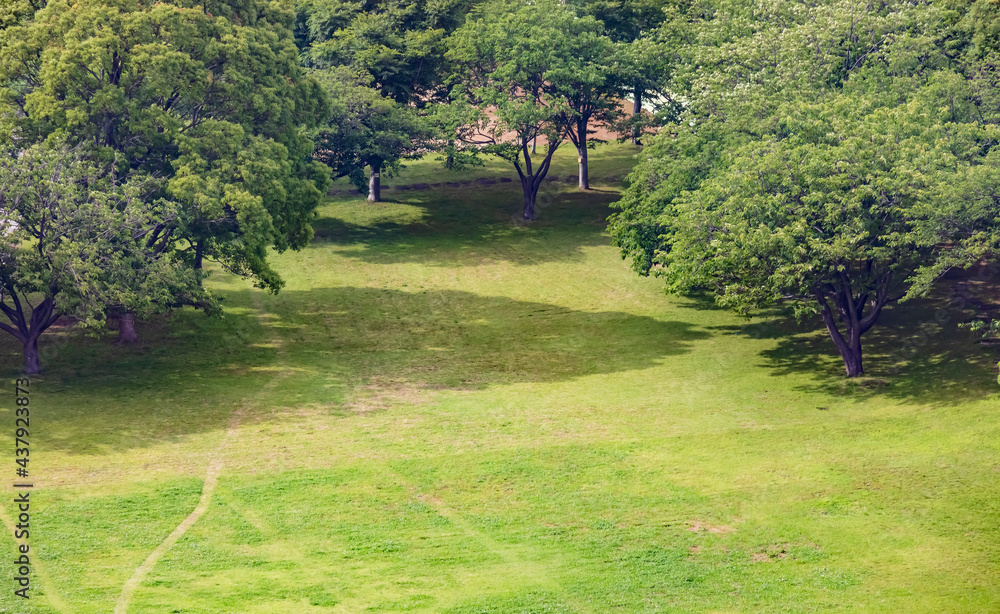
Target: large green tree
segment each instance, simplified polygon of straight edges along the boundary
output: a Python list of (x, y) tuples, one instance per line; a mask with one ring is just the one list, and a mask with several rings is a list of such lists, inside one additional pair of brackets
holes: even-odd
[(610, 227), (614, 239), (639, 272), (664, 275), (671, 291), (710, 290), (720, 304), (745, 314), (776, 303), (790, 304), (798, 315), (820, 314), (850, 377), (864, 373), (861, 336), (873, 327), (886, 305), (923, 293), (949, 267), (966, 266), (994, 250), (1000, 239), (997, 201), (992, 198), (996, 184), (996, 130), (975, 107), (973, 80), (955, 61), (947, 13), (927, 4), (893, 3), (805, 7), (789, 1), (755, 8), (721, 1), (697, 28), (700, 45), (673, 82), (689, 99), (690, 111), (672, 134), (659, 135), (645, 152)]
[(0, 308), (8, 322), (0, 322), (0, 329), (14, 336), (23, 345), (24, 369), (29, 375), (41, 371), (38, 338), (61, 316), (70, 317), (88, 329), (102, 328), (111, 308), (143, 317), (177, 302), (196, 303), (212, 309), (216, 305), (198, 285), (197, 275), (170, 253), (148, 243), (160, 226), (175, 222), (182, 214), (177, 203), (150, 196), (159, 191), (161, 180), (136, 172), (121, 182), (112, 164), (94, 162), (91, 148), (48, 147), (40, 144), (24, 151), (9, 151), (0, 162)]
[(749, 143), (727, 154), (734, 162), (672, 202), (671, 238), (662, 259), (663, 273), (674, 292), (706, 287), (714, 291), (720, 304), (744, 314), (780, 302), (792, 305), (798, 315), (819, 313), (844, 363), (848, 377), (863, 374), (862, 335), (875, 325), (884, 307), (905, 297), (918, 270), (932, 265), (947, 237), (927, 221), (936, 201), (927, 197), (954, 179), (954, 168), (971, 164), (981, 131), (932, 122), (924, 109), (903, 106), (858, 113), (862, 100), (839, 96), (826, 103), (787, 109), (784, 123), (788, 136)]
[(329, 181), (327, 170), (309, 157), (313, 146), (305, 131), (327, 114), (321, 88), (300, 69), (292, 31), (294, 12), (286, 5), (258, 0), (209, 0), (205, 3), (108, 0), (53, 0), (17, 24), (0, 31), (0, 141), (19, 146), (59, 138), (71, 145), (87, 143), (94, 147), (98, 156), (115, 160), (120, 177), (137, 171), (162, 179), (160, 191), (148, 198), (168, 198), (179, 205), (181, 213), (149, 234), (150, 245), (178, 253), (198, 271), (206, 258), (216, 259), (229, 271), (252, 278), (258, 286), (276, 291), (283, 282), (268, 262), (268, 249), (302, 248), (312, 237), (310, 221)]
[(297, 35), (304, 62), (313, 68), (333, 100), (333, 109), (318, 136), (319, 157), (332, 168), (335, 176), (348, 176), (360, 188), (364, 164), (369, 168), (369, 201), (380, 201), (380, 178), (397, 170), (402, 160), (454, 138), (453, 134), (431, 134), (431, 124), (422, 119), (428, 109), (446, 100), (446, 37), (462, 23), (471, 2), (467, 0), (371, 0), (360, 2), (337, 0), (299, 0)]
[(331, 102), (331, 114), (316, 135), (316, 158), (329, 166), (336, 177), (348, 177), (361, 190), (365, 184), (364, 169), (370, 168), (367, 187), (369, 202), (381, 201), (381, 176), (390, 175), (399, 169), (403, 160), (420, 156), (427, 150), (432, 133), (427, 122), (415, 108), (384, 97), (370, 87), (366, 76), (356, 74), (350, 67), (335, 67), (316, 72), (317, 79), (328, 92)]
[[(519, 174), (523, 195), (523, 219), (534, 219), (537, 193), (549, 169), (554, 153), (573, 128), (580, 128), (581, 111), (590, 113), (590, 104), (598, 104), (593, 94), (601, 89), (605, 67), (590, 49), (603, 42), (600, 23), (590, 16), (579, 17), (571, 7), (553, 0), (525, 3), (507, 0), (493, 0), (477, 6), (464, 26), (451, 37), (448, 56), (456, 65), (454, 96), (457, 105), (479, 111), (470, 115), (461, 132), (462, 139), (511, 162)], [(543, 153), (533, 156), (531, 146), (539, 136), (547, 143)], [(586, 125), (575, 135), (586, 150)]]

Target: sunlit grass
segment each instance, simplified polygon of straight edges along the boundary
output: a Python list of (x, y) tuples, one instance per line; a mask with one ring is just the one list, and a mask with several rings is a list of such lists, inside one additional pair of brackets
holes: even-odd
[[(392, 193), (392, 202), (375, 205), (338, 196), (323, 207), (312, 247), (275, 257), (288, 286), (276, 297), (216, 272), (210, 281), (225, 298), (227, 318), (216, 321), (185, 309), (141, 326), (139, 349), (76, 337), (33, 386), (34, 547), (60, 595), (79, 614), (108, 613), (133, 570), (195, 508), (209, 459), (220, 453), (226, 462), (209, 510), (159, 562), (135, 595), (130, 613), (443, 612), (453, 614), (571, 612), (988, 612), (1000, 609), (1000, 553), (996, 351), (955, 330), (930, 335), (904, 365), (888, 358), (938, 306), (933, 301), (896, 308), (868, 338), (869, 379), (845, 384), (829, 342), (808, 322), (800, 326), (776, 315), (748, 323), (698, 300), (665, 297), (659, 280), (635, 278), (602, 231), (612, 188), (586, 195), (560, 182), (537, 223), (519, 223), (515, 186), (502, 184)], [(594, 154), (594, 172), (628, 162), (625, 148), (606, 147)], [(28, 610), (4, 589), (0, 610), (55, 613), (38, 593)], [(18, 364), (15, 347), (3, 339), (2, 370), (11, 379)], [(241, 418), (225, 448), (219, 449), (234, 413)], [(0, 558), (0, 578), (12, 577), (10, 556)], [(11, 394), (0, 407), (12, 419)]]

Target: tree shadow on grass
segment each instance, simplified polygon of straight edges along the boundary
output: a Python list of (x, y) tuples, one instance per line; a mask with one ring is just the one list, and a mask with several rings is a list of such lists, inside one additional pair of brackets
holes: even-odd
[[(475, 186), (450, 190), (433, 190), (401, 194), (383, 203), (371, 204), (361, 201), (342, 203), (333, 209), (334, 215), (326, 215), (313, 221), (316, 240), (312, 248), (326, 249), (329, 242), (345, 246), (338, 254), (365, 262), (380, 263), (419, 262), (436, 266), (453, 266), (457, 263), (475, 263), (502, 261), (517, 264), (536, 264), (540, 261), (579, 261), (586, 248), (611, 243), (605, 232), (611, 204), (620, 197), (615, 190), (592, 190), (584, 193), (561, 185), (543, 188), (538, 201), (538, 219), (528, 222), (520, 220), (521, 195), (519, 186), (502, 185), (485, 187)], [(420, 212), (403, 221), (396, 219), (376, 219), (370, 222), (357, 221), (393, 204), (410, 205)], [(528, 246), (528, 255), (517, 246)], [(356, 212), (343, 207), (359, 207)]]
[[(223, 429), (234, 409), (249, 406), (252, 419), (267, 420), (281, 407), (323, 406), (335, 416), (360, 389), (379, 385), (416, 390), (475, 390), (505, 384), (566, 381), (584, 376), (647, 368), (665, 357), (688, 352), (691, 343), (709, 335), (693, 325), (618, 312), (577, 311), (554, 305), (454, 291), (407, 292), (343, 286), (269, 295), (248, 291), (227, 293), (230, 316), (220, 321), (185, 310), (143, 327), (145, 348), (117, 348), (99, 340), (77, 338), (52, 360), (36, 389), (45, 397), (38, 402), (59, 406), (46, 417), (47, 446), (82, 455), (147, 446), (197, 433)], [(15, 374), (16, 365), (6, 359), (0, 368), (9, 378)]]
[(982, 399), (1000, 392), (996, 379), (1000, 348), (982, 342), (980, 335), (957, 325), (983, 313), (969, 302), (956, 302), (954, 293), (942, 293), (926, 298), (913, 300), (886, 309), (876, 324), (862, 339), (866, 376), (853, 379), (845, 378), (843, 363), (819, 316), (798, 323), (788, 315), (775, 310), (754, 321), (741, 326), (717, 327), (713, 329), (742, 335), (749, 339), (775, 339), (776, 347), (762, 352), (763, 365), (779, 376), (809, 374), (813, 383), (800, 388), (807, 392), (821, 392), (860, 402), (879, 396), (934, 406), (953, 406)]

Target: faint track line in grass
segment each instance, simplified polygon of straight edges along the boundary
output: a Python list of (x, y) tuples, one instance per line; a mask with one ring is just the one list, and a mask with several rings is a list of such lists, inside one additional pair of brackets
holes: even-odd
[[(569, 593), (563, 586), (548, 573), (544, 564), (522, 560), (514, 548), (503, 545), (470, 523), (456, 510), (447, 505), (444, 501), (432, 495), (421, 493), (418, 486), (410, 482), (398, 472), (387, 467), (386, 470), (396, 476), (400, 483), (416, 494), (417, 499), (431, 506), (434, 510), (498, 557), (506, 564), (521, 570), (521, 575), (527, 576), (530, 581), (554, 592), (576, 611), (582, 614), (595, 614), (594, 610)], [(533, 571), (541, 573), (530, 573)]]
[[(246, 401), (240, 408), (233, 412), (227, 424), (227, 429), (208, 466), (200, 499), (194, 510), (150, 554), (125, 584), (115, 606), (114, 614), (126, 614), (135, 592), (160, 559), (201, 517), (207, 511), (218, 483), (218, 479), (224, 467), (225, 452), (229, 445), (237, 436), (239, 428), (250, 401)], [(273, 388), (280, 380), (288, 376), (289, 371), (281, 369), (261, 388), (260, 392)], [(287, 354), (277, 333), (272, 331), (272, 341), (278, 349), (279, 361), (284, 364)], [(254, 307), (258, 309), (258, 319), (263, 321), (267, 312), (256, 292), (253, 296)]]
[[(45, 594), (50, 605), (62, 614), (73, 614), (73, 611), (68, 604), (63, 601), (57, 590), (51, 577), (48, 573), (45, 566), (42, 562), (41, 557), (36, 554), (32, 559), (32, 569), (39, 579)], [(5, 507), (0, 506), (0, 518), (9, 533), (13, 535), (16, 528), (12, 520), (8, 515)]]
[(199, 503), (187, 518), (178, 525), (163, 542), (158, 545), (142, 564), (136, 570), (124, 586), (115, 606), (114, 614), (126, 614), (134, 593), (159, 560), (207, 510), (223, 467), (223, 455), (231, 440), (235, 438), (244, 410), (243, 407), (232, 414), (225, 435), (208, 467)]

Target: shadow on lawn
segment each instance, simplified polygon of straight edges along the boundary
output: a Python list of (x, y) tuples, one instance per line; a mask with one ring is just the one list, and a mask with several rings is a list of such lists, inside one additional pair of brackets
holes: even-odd
[[(477, 388), (492, 384), (554, 381), (646, 367), (665, 356), (686, 352), (690, 341), (707, 338), (708, 334), (685, 322), (668, 322), (627, 313), (608, 311), (578, 311), (555, 305), (449, 290), (403, 291), (366, 288), (329, 288), (283, 294), (287, 305), (298, 305), (299, 312), (289, 317), (310, 318), (311, 325), (286, 336), (297, 348), (292, 363), (306, 368), (328, 354), (348, 359), (356, 366), (372, 361), (369, 373), (359, 372), (361, 379), (389, 372), (435, 386)], [(275, 312), (281, 314), (284, 308), (275, 304)]]
[[(692, 325), (618, 312), (577, 311), (553, 305), (454, 291), (411, 292), (345, 287), (266, 295), (249, 291), (227, 293), (226, 304), (236, 312), (219, 321), (186, 310), (142, 327), (145, 347), (134, 350), (110, 346), (107, 342), (78, 338), (50, 363), (39, 388), (50, 402), (62, 403), (47, 427), (54, 438), (45, 444), (80, 454), (98, 453), (93, 440), (100, 439), (100, 449), (120, 449), (150, 445), (194, 433), (223, 429), (235, 407), (250, 406), (250, 418), (266, 419), (282, 407), (321, 405), (342, 412), (345, 400), (360, 390), (384, 382), (421, 390), (461, 389), (472, 390), (513, 383), (562, 381), (589, 375), (646, 368), (666, 356), (687, 352), (692, 342), (709, 336)], [(15, 373), (15, 364), (5, 359), (1, 371), (9, 377)], [(90, 435), (80, 434), (81, 428), (96, 430)], [(253, 306), (266, 303), (265, 313)]]
[[(316, 240), (312, 248), (325, 249), (324, 243), (335, 243), (351, 247), (337, 252), (346, 257), (374, 263), (418, 262), (441, 266), (453, 266), (457, 263), (496, 261), (535, 264), (539, 261), (563, 261), (580, 259), (584, 248), (610, 243), (604, 232), (611, 211), (610, 205), (620, 197), (618, 191), (595, 189), (585, 193), (563, 186), (545, 187), (540, 194), (538, 219), (528, 222), (521, 221), (521, 194), (519, 186), (502, 184), (485, 188), (475, 186), (450, 190), (438, 190), (409, 193), (387, 201), (419, 207), (423, 215), (411, 222), (384, 221), (368, 224), (360, 224), (336, 217), (321, 217), (313, 221)], [(512, 241), (545, 244), (532, 251), (533, 258), (524, 258), (521, 253), (511, 250)], [(360, 200), (347, 206), (378, 208), (385, 204), (370, 204)]]
[(819, 316), (798, 323), (790, 316), (773, 311), (742, 326), (715, 327), (711, 329), (741, 334), (749, 339), (775, 339), (778, 345), (762, 352), (763, 365), (779, 376), (808, 374), (813, 384), (801, 387), (806, 392), (820, 392), (860, 401), (879, 396), (936, 406), (952, 406), (985, 398), (998, 393), (996, 364), (1000, 354), (995, 346), (982, 343), (980, 335), (957, 325), (971, 319), (977, 311), (959, 307), (946, 295), (911, 301), (886, 309), (876, 324), (862, 339), (866, 376), (853, 380), (845, 377), (843, 363)]

